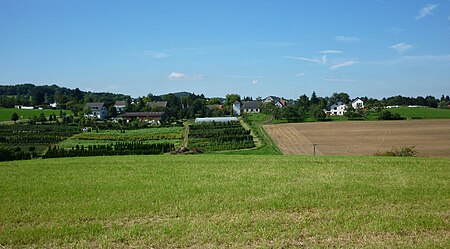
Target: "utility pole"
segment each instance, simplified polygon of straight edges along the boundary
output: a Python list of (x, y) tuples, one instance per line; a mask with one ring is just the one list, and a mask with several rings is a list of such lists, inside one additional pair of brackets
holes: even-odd
[(319, 144), (315, 144), (315, 143), (310, 146), (313, 146), (313, 154), (315, 157), (316, 153), (316, 146)]

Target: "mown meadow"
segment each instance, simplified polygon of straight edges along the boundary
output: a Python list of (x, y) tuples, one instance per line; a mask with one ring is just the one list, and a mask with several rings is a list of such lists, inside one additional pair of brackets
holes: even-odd
[(450, 160), (441, 158), (343, 157), (310, 157), (304, 156), (260, 155), (250, 156), (209, 154), (205, 155), (174, 156), (168, 155), (146, 156), (87, 157), (0, 162), (0, 247), (154, 247), (158, 248), (201, 247), (213, 248), (218, 247), (249, 248), (262, 247), (417, 247), (421, 248), (444, 247), (450, 245)]

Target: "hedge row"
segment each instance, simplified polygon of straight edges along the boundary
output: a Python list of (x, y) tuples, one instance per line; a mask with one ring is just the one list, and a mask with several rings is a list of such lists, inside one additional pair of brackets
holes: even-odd
[(70, 149), (65, 149), (57, 147), (59, 146), (50, 147), (47, 151), (43, 156), (43, 158), (75, 157), (92, 156), (102, 156), (125, 155), (150, 155), (166, 153), (174, 150), (175, 148), (174, 143), (167, 143), (145, 144), (141, 142), (116, 142), (115, 144), (105, 145), (92, 145), (86, 147), (82, 146), (77, 146)]

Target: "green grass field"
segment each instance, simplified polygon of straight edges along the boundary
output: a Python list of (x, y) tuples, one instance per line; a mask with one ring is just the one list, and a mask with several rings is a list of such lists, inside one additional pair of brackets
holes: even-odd
[(412, 118), (433, 119), (439, 119), (446, 118), (444, 119), (450, 118), (450, 109), (427, 108), (416, 108), (401, 107), (397, 108), (387, 109), (393, 113), (398, 113), (403, 117), (410, 119)]
[[(59, 110), (47, 110), (49, 109), (41, 110), (36, 110), (38, 109), (31, 110), (27, 110), (12, 108), (0, 108), (0, 122), (3, 121), (11, 121), (11, 117), (14, 112), (15, 112), (19, 115), (19, 119), (18, 122), (23, 119), (29, 120), (27, 119), (32, 116), (39, 116), (43, 112), (48, 119), (49, 115), (54, 115), (59, 116), (60, 112)], [(66, 110), (66, 114), (70, 114), (73, 112)]]
[(0, 164), (0, 247), (34, 248), (53, 247), (153, 247), (157, 248), (202, 247), (210, 248), (225, 247), (239, 248), (334, 247), (385, 247), (444, 248), (450, 244), (450, 159), (365, 157), (240, 156), (210, 155), (168, 156), (130, 156), (74, 158), (4, 162)]

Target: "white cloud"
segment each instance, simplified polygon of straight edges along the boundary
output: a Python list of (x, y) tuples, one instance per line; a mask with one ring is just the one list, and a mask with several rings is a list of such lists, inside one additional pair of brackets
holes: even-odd
[(299, 73), (295, 75), (298, 77), (302, 77), (306, 75), (305, 73)]
[(339, 54), (343, 53), (343, 51), (337, 50), (322, 50), (324, 51), (319, 51), (319, 53), (324, 54)]
[(284, 58), (299, 60), (310, 62), (321, 64), (325, 64), (327, 63), (327, 59), (326, 55), (324, 55), (320, 58), (313, 58), (297, 57), (287, 56)]
[(399, 43), (394, 45), (393, 45), (388, 48), (390, 48), (395, 50), (399, 53), (403, 53), (409, 50), (413, 49), (413, 46), (405, 43)]
[(171, 80), (176, 80), (180, 81), (185, 80), (200, 80), (204, 79), (204, 76), (200, 75), (194, 75), (190, 76), (185, 74), (176, 72), (173, 72), (169, 74), (168, 79)]
[(340, 68), (349, 66), (353, 65), (357, 63), (356, 61), (348, 61), (334, 65), (329, 68), (332, 70), (338, 69)]
[(169, 55), (165, 53), (161, 52), (151, 52), (151, 57), (154, 58), (158, 59), (162, 58), (166, 58), (170, 56)]
[(254, 85), (258, 84), (260, 82), (257, 80), (252, 80), (251, 84), (252, 83)]
[(144, 58), (149, 58), (160, 59), (169, 57), (171, 56), (163, 52), (158, 51), (144, 50), (140, 50), (142, 51), (138, 51), (131, 53), (131, 55)]
[(346, 42), (356, 42), (360, 40), (358, 37), (353, 37), (340, 35), (333, 38), (337, 41)]
[(429, 4), (425, 6), (419, 11), (419, 13), (415, 19), (420, 19), (433, 14), (433, 10), (439, 6), (439, 4)]

